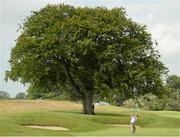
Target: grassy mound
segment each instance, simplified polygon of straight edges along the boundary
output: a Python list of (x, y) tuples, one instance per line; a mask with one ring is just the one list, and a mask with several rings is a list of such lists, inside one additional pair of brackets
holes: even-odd
[[(120, 127), (114, 126), (114, 124), (127, 125), (129, 124), (129, 120), (130, 110), (118, 107), (112, 106), (100, 106), (96, 107), (96, 115), (91, 116), (81, 114), (81, 105), (76, 103), (56, 101), (28, 101), (0, 101), (0, 106), (2, 106), (0, 110), (0, 135), (22, 135), (26, 136), (31, 135), (37, 136), (39, 135), (54, 136), (58, 135), (59, 136), (78, 136), (78, 135), (82, 136), (89, 135), (87, 136), (95, 135), (99, 135), (103, 136), (107, 135), (111, 136), (126, 135), (130, 135), (130, 129), (126, 127)], [(178, 135), (180, 124), (180, 112), (173, 112), (163, 111), (155, 112), (151, 111), (147, 112), (144, 111), (139, 113), (140, 116), (136, 125), (141, 126), (137, 130), (137, 135), (158, 135), (165, 136), (163, 135), (171, 136)], [(67, 128), (71, 131), (55, 131), (43, 129), (35, 129), (26, 127), (30, 125), (39, 126), (57, 126)]]

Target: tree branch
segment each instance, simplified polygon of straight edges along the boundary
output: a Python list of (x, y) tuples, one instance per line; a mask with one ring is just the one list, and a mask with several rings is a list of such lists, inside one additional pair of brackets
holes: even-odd
[(75, 82), (70, 72), (69, 67), (67, 64), (64, 60), (61, 61), (63, 62), (65, 69), (66, 73), (71, 84), (78, 95), (82, 96), (83, 94), (80, 89), (80, 88)]

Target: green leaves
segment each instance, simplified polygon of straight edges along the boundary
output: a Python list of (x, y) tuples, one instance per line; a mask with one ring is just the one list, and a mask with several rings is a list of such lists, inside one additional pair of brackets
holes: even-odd
[[(31, 16), (27, 17), (23, 25), (21, 33), (17, 40), (16, 47), (12, 49), (10, 61), (11, 70), (6, 73), (6, 79), (19, 80), (24, 83), (29, 83), (43, 86), (50, 85), (50, 87), (56, 86), (65, 87), (73, 93), (85, 95), (89, 91), (91, 94), (102, 93), (98, 95), (106, 96), (108, 99), (109, 96), (120, 95), (131, 97), (143, 95), (147, 93), (151, 93), (159, 94), (159, 90), (162, 85), (161, 76), (166, 73), (166, 68), (164, 66), (159, 60), (158, 52), (154, 49), (150, 34), (147, 32), (146, 27), (138, 24), (127, 17), (124, 8), (107, 9), (102, 7), (94, 8), (77, 8), (66, 5), (47, 5), (46, 7), (37, 12), (33, 12)], [(73, 92), (75, 88), (77, 92)]]

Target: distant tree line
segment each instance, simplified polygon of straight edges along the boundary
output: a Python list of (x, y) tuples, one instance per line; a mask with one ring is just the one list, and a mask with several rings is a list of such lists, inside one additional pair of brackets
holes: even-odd
[(8, 92), (4, 91), (0, 91), (0, 99), (10, 99), (10, 96)]
[(148, 110), (167, 110), (176, 111), (180, 111), (180, 76), (174, 75), (170, 75), (166, 80), (164, 86), (165, 87), (164, 90), (165, 95), (164, 95), (160, 98), (157, 97), (157, 96), (150, 94), (140, 97), (135, 100), (136, 99), (130, 99), (124, 102), (123, 104), (125, 107), (132, 108), (136, 105), (137, 105), (143, 109)]
[(4, 100), (13, 99), (26, 99), (26, 94), (23, 92), (21, 92), (17, 93), (15, 97), (13, 98), (11, 98), (10, 94), (6, 91), (2, 91), (1, 89), (0, 94), (0, 100)]
[(26, 94), (24, 92), (20, 92), (16, 94), (15, 99), (25, 99), (26, 98)]

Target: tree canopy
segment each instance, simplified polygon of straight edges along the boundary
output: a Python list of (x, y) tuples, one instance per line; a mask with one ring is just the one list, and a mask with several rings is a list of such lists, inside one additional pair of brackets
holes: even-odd
[(166, 81), (167, 85), (171, 88), (178, 90), (179, 89), (180, 91), (180, 77), (176, 75), (172, 75), (168, 76), (168, 77)]
[(162, 84), (161, 76), (165, 74), (167, 70), (163, 63), (159, 60), (160, 56), (158, 52), (154, 47), (155, 45), (151, 37), (151, 34), (147, 31), (146, 26), (139, 24), (128, 18), (124, 9), (122, 8), (117, 8), (109, 9), (102, 7), (91, 8), (85, 7), (84, 8), (78, 7), (77, 8), (67, 5), (48, 5), (37, 12), (32, 12), (32, 15), (26, 18), (20, 29), (21, 33), (16, 42), (16, 46), (12, 49), (10, 61), (11, 68), (12, 69), (6, 72), (6, 79), (10, 78), (15, 81), (19, 80), (23, 83), (29, 83), (43, 87), (59, 89), (64, 89), (78, 98), (82, 100), (83, 108), (85, 114), (93, 114), (92, 102), (95, 97), (100, 96), (105, 98), (112, 99), (116, 96), (124, 96), (129, 98), (146, 94), (151, 93), (158, 95), (161, 93), (163, 82)]

